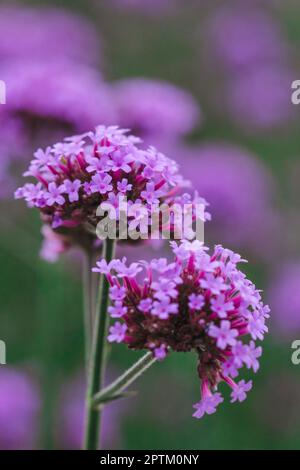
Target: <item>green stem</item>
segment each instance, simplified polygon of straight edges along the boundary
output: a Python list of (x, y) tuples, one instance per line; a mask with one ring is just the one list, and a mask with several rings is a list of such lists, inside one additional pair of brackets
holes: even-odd
[(93, 274), (91, 270), (93, 265), (93, 257), (92, 252), (88, 250), (84, 252), (83, 269), (83, 275), (82, 279), (83, 285), (83, 292), (84, 314), (84, 320), (85, 342), (85, 350), (86, 368), (88, 368), (90, 351), (91, 349), (91, 342), (93, 327), (93, 309), (94, 307), (92, 287)]
[[(107, 311), (109, 300), (109, 284), (105, 276), (102, 273), (100, 277), (99, 292), (95, 320), (93, 330), (93, 335), (92, 346), (89, 364), (88, 377), (88, 384), (86, 398), (86, 414), (84, 444), (84, 449), (91, 450), (97, 450), (99, 443), (99, 433), (101, 417), (101, 412), (93, 408), (93, 398), (97, 391), (102, 388), (104, 378), (106, 362), (106, 339), (109, 321)], [(111, 261), (114, 255), (115, 240), (105, 239), (103, 249), (103, 257), (107, 262)]]
[(143, 356), (121, 376), (108, 386), (94, 396), (93, 402), (94, 406), (100, 405), (112, 399), (117, 396), (121, 398), (123, 390), (127, 388), (136, 380), (152, 365), (157, 361), (150, 352)]

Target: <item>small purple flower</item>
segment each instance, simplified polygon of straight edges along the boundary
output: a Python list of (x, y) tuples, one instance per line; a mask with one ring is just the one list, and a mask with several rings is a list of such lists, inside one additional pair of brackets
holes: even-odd
[(113, 189), (113, 186), (110, 184), (112, 180), (112, 178), (110, 175), (102, 173), (97, 173), (96, 175), (92, 176), (91, 188), (91, 192), (94, 193), (98, 192), (98, 193), (102, 194), (106, 194), (107, 193)]
[(226, 318), (229, 311), (233, 310), (234, 306), (233, 302), (229, 301), (225, 302), (225, 296), (224, 294), (220, 294), (216, 297), (218, 298), (213, 298), (211, 301), (211, 307), (214, 312), (220, 317), (218, 318)]
[(168, 319), (170, 315), (179, 313), (178, 312), (178, 304), (172, 303), (169, 297), (165, 297), (158, 301), (154, 301), (153, 303), (153, 307), (151, 311), (152, 315), (156, 316), (161, 319)]
[(147, 183), (146, 188), (146, 190), (142, 191), (141, 194), (142, 199), (146, 200), (148, 204), (155, 204), (159, 203), (159, 191), (157, 191), (156, 192), (154, 183), (150, 182), (152, 183)]
[(205, 303), (204, 298), (204, 296), (200, 294), (191, 294), (189, 297), (189, 307), (193, 310), (201, 310)]
[(110, 273), (112, 266), (112, 262), (108, 263), (107, 262), (105, 259), (101, 259), (101, 260), (96, 262), (96, 267), (92, 268), (92, 271), (98, 273), (107, 275)]
[(178, 296), (178, 292), (176, 288), (176, 284), (168, 279), (166, 278), (167, 279), (162, 279), (160, 283), (156, 282), (153, 282), (151, 287), (155, 290), (155, 298), (159, 299), (167, 296), (172, 298), (176, 298)]
[(110, 158), (109, 165), (113, 171), (123, 170), (126, 174), (131, 172), (131, 166), (128, 164), (133, 162), (134, 160), (133, 156), (129, 154), (125, 154), (119, 150), (115, 150), (111, 155)]
[(167, 354), (167, 350), (166, 346), (162, 344), (158, 347), (154, 349), (154, 357), (159, 361), (164, 360)]
[(231, 403), (233, 403), (237, 401), (241, 402), (245, 400), (247, 396), (246, 392), (250, 391), (252, 387), (252, 381), (250, 381), (246, 383), (245, 380), (242, 380), (236, 384), (231, 393), (231, 399), (232, 397)]
[(62, 185), (58, 186), (53, 182), (51, 182), (48, 186), (48, 191), (45, 195), (46, 202), (48, 206), (52, 206), (54, 204), (63, 205), (65, 202), (65, 198), (61, 195), (64, 191), (64, 187)]
[(81, 184), (80, 180), (77, 179), (73, 180), (75, 181), (65, 180), (62, 186), (63, 187), (63, 191), (68, 194), (70, 203), (71, 202), (78, 201), (79, 199), (79, 195), (78, 193), (81, 186)]
[(121, 182), (120, 180), (117, 184), (117, 188), (119, 192), (124, 193), (124, 194), (132, 189), (132, 184), (128, 184), (128, 180), (125, 178), (123, 178)]
[(111, 326), (109, 330), (108, 341), (111, 342), (115, 342), (120, 343), (124, 340), (126, 331), (127, 331), (127, 327), (125, 323), (121, 324), (120, 322), (116, 322), (113, 326)]
[(212, 273), (207, 273), (205, 278), (200, 280), (201, 287), (205, 288), (211, 291), (213, 293), (211, 294), (219, 295), (220, 293), (228, 288), (224, 282), (224, 279), (220, 277), (215, 277)]
[(120, 261), (114, 264), (114, 268), (118, 273), (119, 277), (123, 278), (121, 277), (135, 278), (137, 275), (142, 269), (139, 265), (138, 263), (131, 263), (128, 267), (122, 262)]
[(234, 329), (231, 329), (231, 324), (230, 322), (226, 320), (222, 320), (220, 324), (220, 327), (213, 325), (210, 326), (208, 334), (213, 338), (216, 338), (217, 342), (217, 347), (218, 347), (223, 350), (228, 346), (234, 346), (236, 343), (236, 337), (239, 335), (238, 330)]
[(264, 338), (264, 333), (268, 332), (268, 328), (265, 324), (264, 319), (258, 312), (254, 312), (248, 320), (248, 329), (251, 336), (255, 341), (257, 338), (261, 340)]
[(110, 296), (111, 300), (116, 301), (120, 301), (124, 299), (126, 295), (126, 290), (125, 288), (120, 286), (115, 285), (110, 288)]
[(220, 393), (215, 393), (215, 394), (202, 398), (202, 400), (193, 406), (196, 410), (192, 417), (194, 417), (198, 419), (200, 419), (206, 414), (210, 415), (216, 412), (216, 409), (219, 404), (223, 402), (223, 399)]
[(153, 303), (151, 299), (149, 298), (145, 299), (142, 299), (138, 305), (139, 310), (140, 310), (144, 313), (149, 313), (152, 307)]
[(246, 363), (247, 368), (252, 368), (255, 373), (258, 371), (259, 367), (259, 363), (257, 359), (262, 355), (262, 346), (256, 347), (254, 341), (251, 341), (249, 346), (247, 349), (247, 354), (245, 358), (244, 359), (245, 365)]
[(127, 312), (127, 307), (125, 306), (123, 306), (122, 301), (117, 300), (113, 306), (108, 307), (108, 311), (110, 314), (112, 318), (120, 318), (124, 316)]

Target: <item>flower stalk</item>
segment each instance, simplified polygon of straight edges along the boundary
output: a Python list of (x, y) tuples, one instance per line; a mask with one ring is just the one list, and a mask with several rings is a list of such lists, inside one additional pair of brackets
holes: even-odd
[[(99, 436), (101, 417), (101, 411), (96, 410), (93, 406), (93, 396), (102, 388), (103, 384), (106, 365), (106, 341), (109, 319), (107, 312), (109, 301), (109, 284), (104, 275), (101, 275), (100, 280), (94, 325), (93, 328), (93, 335), (88, 370), (88, 383), (86, 397), (86, 413), (84, 443), (84, 449), (89, 450), (97, 450), (99, 443)], [(103, 257), (108, 263), (114, 258), (115, 240), (105, 239), (103, 249)]]
[(121, 393), (125, 390), (134, 382), (150, 367), (158, 360), (152, 356), (154, 355), (149, 352), (143, 356), (132, 366), (123, 374), (108, 386), (94, 396), (93, 403), (94, 407), (98, 407), (107, 402), (115, 399), (122, 398), (126, 398), (132, 395), (129, 393)]

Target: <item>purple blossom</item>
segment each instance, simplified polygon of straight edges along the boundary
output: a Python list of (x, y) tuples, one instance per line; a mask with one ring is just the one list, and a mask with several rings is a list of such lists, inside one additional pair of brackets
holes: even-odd
[(111, 342), (115, 342), (120, 343), (124, 340), (126, 331), (127, 331), (127, 327), (125, 323), (121, 324), (120, 322), (116, 322), (113, 326), (111, 326), (109, 330), (108, 341)]
[(253, 315), (250, 316), (248, 320), (248, 330), (254, 340), (258, 339), (262, 340), (264, 336), (264, 334), (269, 331), (268, 330), (267, 326), (265, 324), (264, 319), (258, 312), (254, 312)]
[(112, 171), (117, 171), (121, 170), (125, 172), (126, 173), (130, 173), (131, 171), (131, 166), (128, 164), (131, 163), (135, 160), (134, 159), (133, 155), (125, 155), (119, 150), (117, 150), (112, 153), (110, 157), (109, 166), (111, 167)]
[(143, 299), (139, 302), (138, 306), (139, 310), (140, 310), (144, 313), (149, 313), (152, 308), (153, 303), (151, 299), (149, 298), (145, 299)]
[(117, 184), (117, 188), (119, 192), (124, 193), (125, 193), (131, 190), (132, 188), (132, 184), (129, 184), (127, 179), (125, 178), (123, 178), (121, 182), (120, 180)]
[(247, 348), (247, 353), (245, 356), (244, 361), (247, 367), (248, 368), (252, 368), (255, 373), (258, 371), (259, 367), (259, 363), (257, 359), (262, 355), (262, 346), (256, 347), (254, 341), (251, 341), (249, 346)]
[(112, 190), (113, 186), (110, 184), (112, 180), (112, 178), (110, 175), (102, 173), (95, 174), (97, 175), (92, 176), (91, 191), (93, 193), (98, 192), (101, 194), (105, 194)]
[(177, 314), (178, 312), (178, 305), (174, 303), (171, 303), (171, 301), (169, 297), (165, 297), (158, 300), (160, 301), (155, 301), (153, 302), (153, 306), (151, 311), (152, 315), (156, 316), (161, 319), (167, 319), (170, 315)]
[(69, 200), (71, 202), (78, 201), (79, 199), (79, 195), (78, 193), (81, 186), (81, 184), (80, 180), (76, 179), (74, 181), (66, 180), (64, 182), (62, 186), (63, 187), (63, 191), (68, 194)]
[(104, 274), (109, 274), (112, 268), (113, 264), (112, 262), (108, 263), (107, 262), (105, 259), (101, 259), (101, 260), (96, 262), (96, 265), (97, 267), (92, 268), (92, 271), (97, 273)]
[(204, 296), (200, 294), (191, 294), (189, 297), (189, 307), (194, 310), (201, 310), (205, 303), (204, 298)]
[(151, 287), (155, 290), (155, 298), (159, 299), (167, 296), (172, 298), (176, 298), (178, 294), (177, 288), (176, 287), (176, 283), (173, 282), (168, 279), (163, 279), (160, 283), (156, 282), (153, 282)]
[(116, 301), (120, 301), (124, 299), (126, 294), (126, 290), (125, 288), (120, 286), (115, 285), (110, 288), (110, 296), (111, 300)]
[(48, 191), (45, 195), (47, 206), (51, 206), (55, 204), (62, 205), (65, 203), (65, 198), (61, 195), (64, 191), (64, 185), (58, 186), (53, 182), (51, 182), (48, 187)]
[(118, 273), (119, 277), (122, 277), (135, 278), (137, 275), (142, 269), (139, 265), (138, 263), (131, 263), (128, 267), (122, 262), (120, 261), (116, 263), (115, 262), (114, 267)]
[[(114, 126), (97, 126), (95, 131), (69, 137), (49, 148), (45, 152), (39, 151), (32, 161), (26, 174), (34, 177), (38, 184), (17, 189), (16, 198), (24, 198), (30, 207), (39, 208), (42, 220), (54, 229), (62, 228), (73, 244), (84, 246), (95, 243), (92, 239), (93, 229), (97, 228), (98, 222), (106, 217), (103, 212), (108, 212), (111, 219), (116, 221), (116, 233), (122, 233), (119, 219), (121, 211), (127, 212), (127, 216), (129, 232), (138, 226), (140, 233), (147, 236), (150, 232), (151, 201), (167, 204), (170, 208), (174, 203), (182, 205), (187, 198), (186, 194), (181, 194), (186, 182), (181, 177), (176, 163), (152, 147), (144, 151), (138, 147), (139, 139), (131, 135), (127, 135), (127, 131)], [(152, 172), (151, 177), (147, 178), (142, 174), (147, 166), (151, 166)], [(195, 211), (199, 196), (190, 197), (191, 206)], [(157, 230), (159, 235), (165, 227), (161, 221)], [(133, 188), (135, 190), (125, 195), (123, 191)], [(171, 221), (170, 228), (171, 236), (175, 230)], [(134, 271), (123, 275), (134, 276)], [(59, 227), (55, 223), (59, 217)], [(100, 234), (95, 229), (95, 236)], [(69, 196), (63, 197), (63, 192)]]
[(154, 357), (159, 361), (164, 360), (167, 354), (167, 350), (166, 346), (162, 344), (158, 347), (154, 349)]
[(125, 306), (123, 306), (122, 301), (117, 300), (113, 306), (108, 307), (108, 311), (110, 314), (112, 318), (119, 318), (123, 317), (126, 313), (127, 311), (127, 307)]
[(216, 409), (219, 404), (223, 402), (223, 398), (220, 393), (216, 393), (201, 399), (203, 400), (193, 406), (196, 410), (192, 417), (194, 417), (198, 419), (200, 419), (206, 414), (210, 415), (216, 412)]
[(151, 182), (146, 184), (146, 190), (142, 191), (141, 194), (142, 199), (144, 199), (150, 204), (155, 204), (159, 203), (159, 196), (160, 192), (155, 190), (155, 186), (154, 183)]
[(238, 335), (238, 330), (234, 329), (231, 329), (231, 324), (230, 322), (226, 320), (222, 320), (220, 324), (220, 327), (213, 325), (210, 326), (208, 335), (209, 334), (212, 338), (216, 338), (217, 342), (217, 347), (218, 347), (223, 350), (224, 349), (228, 346), (234, 346), (236, 343), (236, 338)]
[[(252, 341), (249, 342), (250, 331), (249, 324), (259, 322), (260, 330), (265, 330), (265, 322), (269, 315), (269, 308), (262, 304), (260, 293), (238, 268), (238, 264), (245, 261), (236, 253), (219, 245), (215, 246), (214, 252), (209, 256), (205, 245), (194, 242), (183, 241), (178, 245), (174, 242), (170, 243), (173, 250), (174, 260), (170, 262), (163, 258), (155, 259), (148, 264), (144, 261), (133, 263), (135, 275), (127, 276), (132, 266), (127, 267), (126, 258), (112, 261), (107, 278), (112, 286), (125, 288), (125, 297), (110, 312), (122, 316), (121, 322), (117, 323), (117, 332), (111, 331), (109, 335), (128, 345), (130, 349), (138, 350), (147, 349), (158, 359), (163, 359), (169, 351), (184, 352), (194, 351), (198, 358), (197, 372), (200, 379), (202, 400), (195, 406), (196, 410), (194, 416), (198, 418), (215, 411), (217, 405), (223, 400), (219, 393), (212, 399), (212, 391), (217, 389), (219, 382), (224, 381), (232, 388), (232, 401), (244, 399), (244, 393), (250, 389), (250, 385), (241, 380), (237, 385), (233, 379), (239, 375), (239, 371), (244, 365), (256, 372), (259, 366), (258, 360), (263, 350)], [(226, 288), (226, 294), (215, 294), (211, 286), (217, 279), (217, 290)], [(148, 273), (141, 284), (137, 275), (143, 269)], [(126, 306), (126, 315), (122, 311), (122, 305)], [(208, 255), (209, 261), (202, 262)]]
[(220, 293), (217, 297), (212, 299), (211, 302), (211, 307), (214, 312), (220, 317), (218, 318), (226, 318), (228, 312), (234, 309), (234, 305), (233, 302), (225, 300), (225, 295)]
[(224, 283), (224, 279), (220, 277), (215, 277), (212, 273), (208, 273), (205, 278), (200, 280), (201, 287), (205, 288), (211, 291), (212, 293), (213, 294), (218, 295), (229, 287)]
[(246, 383), (245, 380), (241, 380), (241, 381), (237, 383), (235, 387), (233, 389), (231, 395), (231, 399), (232, 397), (231, 403), (237, 401), (241, 402), (245, 400), (247, 396), (246, 392), (250, 391), (252, 388), (252, 381), (250, 381)]
[(41, 248), (40, 253), (41, 258), (51, 263), (56, 262), (61, 254), (67, 251), (69, 247), (69, 242), (67, 238), (61, 235), (55, 233), (48, 225), (44, 225), (41, 231), (43, 236), (43, 240)]

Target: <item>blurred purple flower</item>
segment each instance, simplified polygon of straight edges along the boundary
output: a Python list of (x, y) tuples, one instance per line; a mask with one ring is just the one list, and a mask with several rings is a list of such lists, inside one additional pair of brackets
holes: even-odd
[(115, 120), (115, 114), (109, 89), (97, 72), (90, 67), (56, 59), (55, 61), (11, 61), (3, 66), (1, 72), (2, 78), (6, 81), (9, 98), (6, 105), (1, 108), (1, 116), (6, 117), (18, 118), (23, 126), (24, 135), (29, 136), (32, 145), (32, 136), (38, 140), (37, 144), (43, 144), (47, 138), (49, 144), (49, 139), (56, 140), (68, 132), (74, 133), (88, 130), (99, 122), (109, 123)]
[(69, 61), (27, 61), (17, 60), (3, 63), (1, 69), (1, 76), (6, 82), (9, 99), (5, 106), (0, 106), (1, 141), (0, 145), (2, 164), (0, 177), (7, 180), (6, 188), (2, 187), (0, 195), (7, 196), (13, 179), (10, 170), (12, 162), (20, 164), (20, 160), (27, 160), (35, 147), (44, 146), (45, 142), (50, 143), (56, 142), (68, 133), (73, 134), (87, 130), (95, 125), (100, 121), (105, 123), (114, 122), (116, 117), (109, 86), (105, 84), (96, 70), (85, 65), (79, 65)]
[(185, 176), (191, 180), (195, 188), (209, 201), (212, 216), (212, 222), (206, 226), (206, 238), (212, 238), (212, 241), (226, 243), (231, 247), (248, 248), (256, 255), (267, 257), (273, 252), (276, 246), (276, 231), (278, 223), (278, 218), (273, 205), (275, 190), (271, 174), (255, 156), (243, 149), (224, 142), (213, 142), (194, 147), (176, 148), (173, 153), (169, 147), (169, 153), (177, 158), (181, 166)]
[(40, 254), (41, 258), (48, 262), (52, 263), (56, 262), (61, 254), (66, 252), (70, 246), (70, 242), (67, 237), (60, 234), (55, 233), (48, 225), (43, 225), (41, 232), (43, 236), (42, 246), (41, 247)]
[[(82, 445), (84, 418), (84, 404), (85, 386), (83, 376), (79, 376), (64, 385), (57, 419), (59, 432), (57, 436), (59, 447), (66, 449), (80, 449)], [(110, 448), (108, 449), (118, 448), (121, 439), (120, 426), (121, 421), (129, 404), (122, 401), (105, 406), (102, 415), (102, 431), (101, 438), (103, 448)]]
[(265, 131), (270, 129), (286, 127), (295, 116), (295, 108), (291, 104), (291, 84), (294, 79), (294, 75), (290, 69), (284, 65), (260, 65), (237, 75), (228, 82), (226, 96), (226, 107), (234, 122), (239, 126), (250, 131)]
[(133, 133), (137, 133), (140, 137), (148, 139), (159, 138), (180, 137), (192, 131), (199, 123), (201, 115), (199, 108), (194, 98), (187, 92), (168, 82), (139, 78), (121, 80), (112, 84), (118, 113), (118, 123), (122, 126), (131, 128)]
[(244, 1), (242, 6), (236, 2), (232, 1), (228, 5), (217, 8), (213, 13), (206, 26), (205, 34), (211, 50), (221, 64), (230, 71), (235, 71), (243, 67), (247, 67), (272, 60), (277, 61), (284, 58), (286, 51), (286, 45), (282, 37), (279, 26), (271, 15), (265, 10), (256, 6), (246, 5)]
[(11, 6), (1, 6), (0, 11), (0, 59), (23, 59), (27, 57), (31, 60), (40, 59), (46, 59), (69, 58), (82, 61), (95, 62), (99, 62), (102, 54), (98, 34), (91, 24), (86, 20), (69, 11), (57, 8), (41, 7), (37, 8), (31, 7)]
[(40, 399), (37, 387), (25, 372), (5, 366), (1, 366), (0, 372), (0, 449), (5, 450), (11, 450), (32, 449), (36, 446), (37, 432), (37, 416), (40, 406)]
[(300, 262), (295, 262), (291, 263), (287, 263), (280, 267), (280, 271), (274, 277), (269, 288), (269, 300), (272, 307), (274, 322), (278, 332), (284, 337), (295, 337), (295, 334), (300, 332), (300, 298), (299, 294), (300, 288)]

